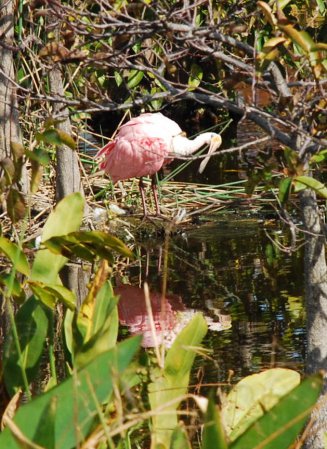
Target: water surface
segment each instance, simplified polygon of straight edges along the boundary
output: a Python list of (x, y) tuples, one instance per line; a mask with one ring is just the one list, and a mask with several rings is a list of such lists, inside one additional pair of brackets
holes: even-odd
[(140, 261), (129, 268), (126, 274), (129, 282), (142, 289), (142, 283), (147, 279), (151, 292), (160, 292), (166, 283), (166, 296), (179, 297), (178, 301), (188, 311), (202, 311), (210, 322), (218, 322), (223, 317), (231, 316), (231, 326), (224, 330), (209, 330), (203, 345), (211, 351), (206, 359), (198, 358), (196, 369), (201, 372), (201, 381), (206, 384), (224, 382), (232, 375), (234, 381), (246, 375), (269, 367), (282, 366), (302, 370), (305, 348), (304, 318), (302, 304), (303, 290), (302, 265), (301, 254), (297, 253), (289, 254), (281, 252), (272, 255), (275, 251), (267, 235), (287, 239), (277, 227), (276, 223), (261, 219), (230, 214), (177, 232), (166, 241), (152, 238), (148, 241), (143, 241), (138, 250), (141, 256)]

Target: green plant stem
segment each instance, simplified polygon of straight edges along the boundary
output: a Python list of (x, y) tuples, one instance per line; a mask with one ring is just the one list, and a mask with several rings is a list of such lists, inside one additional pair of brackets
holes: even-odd
[(21, 366), (22, 354), (19, 338), (18, 336), (16, 324), (14, 316), (13, 308), (11, 302), (9, 298), (7, 298), (7, 309), (9, 314), (10, 322), (12, 329), (13, 336), (17, 352), (19, 356), (19, 364), (21, 369), (22, 377), (24, 385), (25, 392), (28, 399), (30, 401), (32, 397), (28, 382), (28, 381), (25, 369)]
[(55, 322), (54, 318), (54, 314), (51, 310), (51, 319), (49, 325), (49, 357), (50, 371), (52, 379), (56, 382), (54, 383), (57, 384), (57, 377), (55, 361), (54, 339), (54, 328)]
[(18, 42), (21, 43), (22, 41), (23, 20), (23, 0), (19, 0), (18, 9)]

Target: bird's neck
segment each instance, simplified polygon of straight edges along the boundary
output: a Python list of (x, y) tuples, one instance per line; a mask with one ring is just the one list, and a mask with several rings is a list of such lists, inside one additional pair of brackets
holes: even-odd
[(211, 138), (212, 134), (210, 133), (205, 133), (198, 135), (195, 139), (191, 140), (183, 136), (179, 135), (173, 138), (172, 147), (173, 153), (180, 156), (186, 156), (192, 154), (204, 145), (210, 143)]

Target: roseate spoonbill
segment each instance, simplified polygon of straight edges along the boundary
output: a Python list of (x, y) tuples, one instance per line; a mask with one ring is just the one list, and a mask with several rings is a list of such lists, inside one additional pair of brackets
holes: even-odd
[(98, 166), (108, 174), (114, 183), (118, 181), (136, 177), (140, 177), (140, 187), (144, 216), (147, 214), (142, 176), (152, 176), (152, 188), (155, 200), (156, 214), (160, 214), (155, 181), (153, 175), (159, 171), (161, 167), (171, 162), (174, 157), (190, 155), (206, 144), (210, 145), (208, 153), (201, 163), (198, 171), (202, 173), (208, 163), (210, 156), (222, 143), (220, 134), (209, 132), (202, 133), (192, 140), (186, 138), (178, 124), (166, 117), (160, 113), (144, 113), (121, 126), (114, 140), (105, 145), (98, 153), (96, 157), (103, 156), (103, 160)]

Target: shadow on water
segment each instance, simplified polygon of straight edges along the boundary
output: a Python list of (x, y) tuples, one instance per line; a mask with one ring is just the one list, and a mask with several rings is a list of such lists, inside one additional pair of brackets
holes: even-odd
[[(266, 224), (255, 219), (233, 218), (221, 219), (184, 231), (169, 238), (166, 258), (163, 244), (152, 239), (148, 242), (143, 242), (139, 249), (141, 256), (141, 265), (133, 265), (127, 268), (126, 274), (131, 284), (138, 287), (140, 295), (142, 283), (148, 281), (157, 313), (160, 294), (155, 292), (162, 291), (163, 280), (167, 278), (166, 298), (177, 298), (179, 314), (184, 314), (184, 323), (197, 311), (203, 311), (210, 327), (204, 344), (211, 352), (208, 358), (198, 358), (197, 369), (201, 371), (203, 384), (226, 381), (230, 374), (234, 372), (235, 379), (264, 368), (276, 366), (284, 366), (302, 370), (305, 347), (304, 321), (302, 304), (303, 284), (301, 269), (296, 269), (302, 261), (299, 254), (288, 255), (283, 253), (271, 261), (267, 256), (270, 242), (266, 234)], [(273, 226), (267, 231), (272, 234), (280, 232)], [(121, 315), (121, 324), (126, 325), (126, 321)], [(155, 319), (156, 329), (159, 325), (160, 319)], [(133, 328), (129, 327), (135, 334), (135, 318)], [(172, 327), (171, 315), (167, 319)], [(140, 325), (143, 318), (138, 317)], [(228, 320), (231, 316), (231, 326)]]

